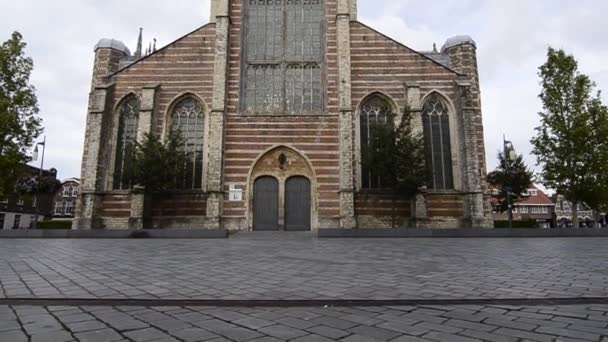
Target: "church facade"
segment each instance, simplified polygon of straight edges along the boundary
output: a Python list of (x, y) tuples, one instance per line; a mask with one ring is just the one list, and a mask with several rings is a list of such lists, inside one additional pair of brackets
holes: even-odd
[[(430, 173), (427, 188), (414, 199), (397, 201), (400, 225), (433, 228), (492, 227), (491, 212), (485, 180), (486, 168), (480, 95), (475, 42), (468, 36), (451, 37), (439, 51), (418, 52), (357, 21), (357, 0), (212, 0), (210, 22), (164, 47), (142, 55), (141, 44), (133, 55), (122, 42), (106, 38), (97, 43), (88, 111), (82, 169), (82, 182), (74, 229), (223, 228), (234, 230), (314, 230), (328, 228), (383, 228), (391, 225), (391, 200), (380, 181), (361, 164), (361, 149), (369, 142), (369, 126), (398, 118), (406, 106), (414, 113), (414, 127), (423, 134)], [(124, 175), (132, 146), (150, 132), (166, 138), (174, 130), (182, 133), (186, 141), (184, 148), (189, 159), (180, 189), (152, 199), (132, 190), (133, 186)]]

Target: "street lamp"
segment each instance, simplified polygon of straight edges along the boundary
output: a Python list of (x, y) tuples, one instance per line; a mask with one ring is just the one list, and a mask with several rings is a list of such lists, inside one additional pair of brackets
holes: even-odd
[[(46, 135), (43, 140), (43, 142), (37, 143), (33, 152), (33, 161), (37, 161), (38, 157), (38, 146), (42, 146), (42, 153), (41, 164), (39, 172), (39, 177), (38, 182), (40, 182), (42, 178), (43, 174), (44, 160), (45, 156), (46, 142)], [(37, 230), (38, 212), (38, 194), (37, 191), (34, 195), (34, 217), (33, 228)]]
[[(513, 160), (513, 161), (518, 157), (513, 146), (513, 142), (507, 141), (505, 136), (503, 136), (503, 143), (505, 166), (505, 171), (507, 174), (506, 180), (509, 181), (510, 171), (510, 161)], [(512, 229), (513, 227), (513, 206), (511, 202), (512, 188), (512, 184), (505, 184), (505, 189), (507, 193), (508, 215), (509, 224), (509, 228)]]

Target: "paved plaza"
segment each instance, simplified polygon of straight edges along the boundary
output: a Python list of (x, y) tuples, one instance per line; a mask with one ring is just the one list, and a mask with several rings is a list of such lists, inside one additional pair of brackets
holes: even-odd
[(560, 298), (608, 296), (608, 238), (548, 239), (356, 239), (319, 240), (308, 235), (271, 234), (266, 238), (257, 238), (253, 235), (220, 240), (0, 240), (0, 298), (59, 298), (238, 299), (444, 299), (467, 298)]
[[(296, 341), (588, 341), (608, 342), (608, 238), (497, 239), (317, 239), (309, 234), (274, 234), (239, 234), (229, 239), (209, 240), (0, 240), (0, 341)], [(204, 301), (238, 304), (205, 306), (196, 303)], [(315, 305), (317, 300), (336, 301), (331, 306)], [(296, 306), (286, 307), (286, 301), (299, 302)], [(251, 305), (257, 301), (266, 301), (263, 306)], [(412, 301), (411, 307), (399, 302)], [(479, 302), (473, 306), (460, 302)], [(365, 305), (348, 304), (350, 300)]]
[(328, 341), (361, 342), (391, 341), (395, 342), (432, 341), (462, 342), (471, 341), (541, 341), (546, 342), (565, 341), (608, 341), (608, 305), (558, 307), (467, 306), (389, 307), (273, 308), (145, 307), (56, 307), (0, 306), (0, 341), (14, 342), (31, 341), (51, 342), (78, 341), (92, 342), (107, 341), (207, 341), (214, 342), (237, 341), (268, 342), (292, 341), (297, 342), (324, 342)]

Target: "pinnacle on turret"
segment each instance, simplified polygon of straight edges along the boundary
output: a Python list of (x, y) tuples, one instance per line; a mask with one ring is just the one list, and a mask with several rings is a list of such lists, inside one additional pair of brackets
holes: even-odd
[(141, 58), (142, 56), (142, 50), (143, 32), (143, 28), (140, 28), (139, 30), (139, 34), (137, 48), (134, 55), (135, 58)]

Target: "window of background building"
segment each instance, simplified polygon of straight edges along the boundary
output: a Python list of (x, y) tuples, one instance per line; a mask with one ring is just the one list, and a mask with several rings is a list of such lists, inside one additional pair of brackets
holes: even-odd
[(13, 229), (18, 229), (20, 228), (21, 220), (21, 215), (15, 215), (13, 226)]
[(65, 210), (65, 215), (72, 215), (73, 213), (73, 202), (69, 201), (66, 203)]
[(24, 206), (24, 200), (20, 198), (20, 199), (17, 200), (17, 206)]
[(55, 215), (63, 215), (63, 208), (61, 204), (63, 202), (56, 202), (55, 205)]
[(2, 213), (0, 213), (0, 230), (4, 229), (6, 215)]

